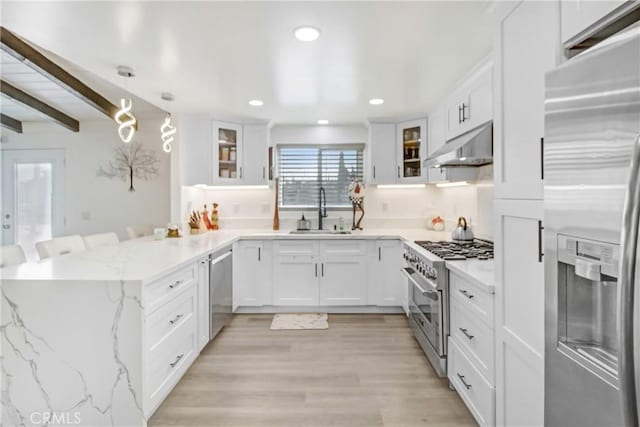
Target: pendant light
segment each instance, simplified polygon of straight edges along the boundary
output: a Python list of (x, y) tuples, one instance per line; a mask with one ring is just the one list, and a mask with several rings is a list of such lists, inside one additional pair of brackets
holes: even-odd
[[(135, 117), (131, 112), (133, 106), (131, 98), (123, 98), (120, 99), (120, 109), (114, 114), (114, 119), (119, 126), (118, 129), (118, 134), (123, 143), (130, 143), (136, 131), (136, 127), (137, 121)], [(135, 76), (132, 67), (122, 66), (118, 66), (117, 71), (119, 75), (125, 78), (125, 91), (127, 90), (126, 79)]]
[[(171, 115), (168, 111), (163, 123), (160, 128), (161, 134), (161, 139), (163, 143), (162, 147), (165, 152), (169, 154), (172, 150), (172, 144), (174, 140), (174, 136), (177, 132), (177, 128), (173, 124), (171, 119)], [(165, 92), (161, 94), (161, 99), (168, 102), (173, 101), (174, 97), (171, 93)]]

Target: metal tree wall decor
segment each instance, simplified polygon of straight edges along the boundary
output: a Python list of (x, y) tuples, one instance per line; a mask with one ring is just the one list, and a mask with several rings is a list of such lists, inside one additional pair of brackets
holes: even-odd
[(134, 184), (134, 178), (141, 179), (146, 181), (150, 180), (159, 175), (158, 165), (159, 161), (156, 151), (145, 148), (139, 143), (132, 143), (119, 146), (114, 149), (114, 158), (108, 162), (106, 167), (101, 166), (97, 172), (97, 176), (105, 177), (111, 179), (117, 178), (123, 181), (129, 180), (129, 192), (135, 191)]

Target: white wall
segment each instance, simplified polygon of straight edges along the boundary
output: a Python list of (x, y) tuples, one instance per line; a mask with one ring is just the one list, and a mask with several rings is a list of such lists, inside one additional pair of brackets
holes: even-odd
[(125, 226), (144, 222), (165, 227), (169, 219), (170, 203), (169, 178), (170, 180), (169, 155), (163, 152), (159, 138), (159, 129), (162, 117), (139, 120), (139, 131), (134, 138), (148, 147), (156, 149), (159, 160), (159, 176), (150, 181), (134, 180), (135, 192), (128, 192), (128, 183), (116, 179), (112, 180), (96, 176), (97, 169), (108, 162), (112, 157), (112, 149), (122, 144), (116, 132), (117, 128), (116, 124), (108, 120), (96, 121), (80, 121), (80, 132), (74, 133), (54, 124), (44, 123), (24, 123), (24, 131), (21, 135), (3, 130), (0, 150), (14, 149), (61, 148), (65, 150), (66, 165), (65, 170), (65, 208), (66, 224), (64, 234), (88, 234), (97, 232), (116, 231), (121, 239), (126, 238)]
[(368, 138), (368, 129), (363, 125), (312, 125), (308, 126), (300, 125), (277, 125), (272, 127), (271, 132), (271, 141), (272, 145), (283, 144), (337, 144), (366, 143)]
[[(439, 215), (445, 217), (447, 229), (451, 229), (455, 224), (457, 217), (464, 216), (470, 220), (475, 233), (480, 237), (493, 238), (493, 188), (486, 184), (449, 188), (439, 188), (432, 186), (421, 188), (400, 189), (396, 188), (390, 189), (371, 187), (367, 188), (365, 203), (365, 217), (362, 224), (364, 228), (426, 228), (430, 218)], [(182, 190), (181, 216), (184, 224), (191, 210), (202, 210), (205, 203), (209, 211), (213, 202), (219, 203), (220, 223), (222, 228), (271, 228), (273, 216), (275, 191), (271, 189), (244, 189), (240, 187), (232, 189), (217, 189), (211, 186), (205, 189), (185, 186)], [(280, 229), (285, 230), (295, 228), (295, 220), (301, 218), (302, 210), (280, 210)], [(337, 222), (339, 217), (343, 217), (347, 224), (351, 224), (352, 212), (348, 210), (330, 210), (325, 228), (331, 227)], [(317, 228), (317, 210), (308, 210), (303, 213)]]

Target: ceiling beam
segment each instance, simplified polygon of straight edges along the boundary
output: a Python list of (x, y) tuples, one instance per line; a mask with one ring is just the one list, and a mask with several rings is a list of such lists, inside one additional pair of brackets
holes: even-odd
[(0, 114), (0, 123), (4, 128), (8, 129), (17, 133), (22, 133), (22, 122), (6, 115), (1, 113)]
[(74, 132), (79, 132), (79, 121), (52, 107), (44, 102), (21, 90), (3, 80), (0, 80), (0, 92), (4, 95), (49, 117), (62, 126)]
[(110, 118), (114, 120), (115, 114), (120, 109), (115, 105), (45, 56), (37, 50), (4, 27), (0, 25), (0, 47), (1, 49), (65, 89)]

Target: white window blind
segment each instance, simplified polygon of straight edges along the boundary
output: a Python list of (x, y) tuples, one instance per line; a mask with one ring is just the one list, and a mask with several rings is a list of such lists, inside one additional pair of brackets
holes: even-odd
[(305, 208), (318, 206), (319, 194), (319, 188), (325, 188), (327, 207), (352, 207), (348, 197), (347, 189), (351, 181), (356, 178), (362, 181), (363, 173), (363, 153), (364, 145), (334, 145), (330, 146), (278, 146), (277, 166), (280, 186), (279, 203), (280, 207)]

